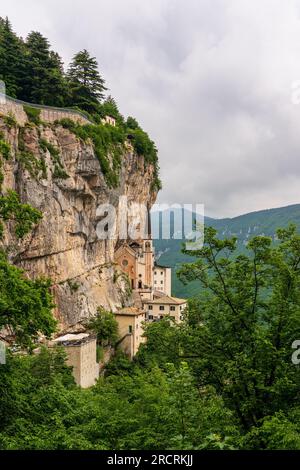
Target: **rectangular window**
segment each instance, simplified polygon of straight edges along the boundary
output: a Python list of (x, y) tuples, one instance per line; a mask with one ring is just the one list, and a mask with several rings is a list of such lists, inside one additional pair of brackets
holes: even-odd
[(160, 311), (164, 311), (164, 306), (160, 305), (159, 308)]
[(150, 315), (148, 316), (149, 320), (153, 320), (153, 315)]
[(161, 282), (162, 285), (163, 283), (163, 281), (159, 281)]
[(175, 311), (175, 306), (170, 306), (170, 311)]
[(149, 305), (148, 308), (149, 310), (153, 310), (153, 306), (151, 305)]
[(132, 325), (129, 325), (129, 333), (132, 333)]

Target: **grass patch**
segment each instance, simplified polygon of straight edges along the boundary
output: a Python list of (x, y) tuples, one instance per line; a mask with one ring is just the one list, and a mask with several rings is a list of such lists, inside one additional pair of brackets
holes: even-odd
[[(74, 134), (80, 139), (85, 142), (91, 141), (94, 147), (95, 153), (100, 163), (102, 172), (109, 187), (116, 187), (119, 183), (119, 172), (121, 165), (121, 158), (124, 151), (124, 145), (128, 134), (132, 135), (132, 144), (136, 153), (140, 156), (144, 157), (145, 164), (150, 164), (154, 166), (154, 170), (153, 181), (151, 187), (152, 191), (161, 189), (161, 182), (159, 178), (159, 172), (157, 150), (153, 141), (149, 138), (148, 134), (139, 127), (132, 128), (127, 125), (119, 126), (112, 126), (100, 124), (95, 124), (80, 125), (68, 118), (65, 118), (55, 122), (56, 125), (60, 125)], [(130, 120), (128, 124), (132, 124)]]
[(53, 161), (63, 167), (63, 166), (60, 159), (60, 154), (59, 149), (45, 139), (44, 138), (40, 138), (39, 140), (39, 144), (42, 151), (46, 152), (47, 151), (49, 152)]
[(38, 125), (41, 123), (40, 116), (41, 110), (36, 108), (31, 107), (26, 105), (23, 105), (23, 108), (28, 118), (29, 122)]
[(3, 120), (7, 127), (10, 129), (14, 127), (17, 127), (17, 122), (14, 115), (10, 113), (7, 115), (3, 116)]
[(0, 156), (4, 158), (5, 160), (9, 160), (9, 159), (11, 155), (11, 148), (10, 144), (4, 141), (0, 135)]
[(37, 179), (41, 178), (46, 179), (47, 177), (47, 171), (46, 164), (44, 158), (38, 159), (35, 156), (31, 151), (25, 150), (23, 150), (17, 154), (16, 158), (22, 166), (24, 168), (29, 172), (31, 176)]
[(87, 124), (89, 125), (81, 125), (77, 124), (70, 119), (66, 118), (55, 123), (67, 129), (74, 134), (81, 140), (85, 142), (91, 141), (94, 147), (95, 153), (98, 159), (106, 182), (109, 187), (116, 187), (119, 182), (119, 172), (121, 165), (121, 157), (124, 150), (124, 145), (126, 138), (126, 133), (122, 128), (110, 126)]
[(56, 164), (54, 168), (53, 174), (53, 178), (56, 179), (65, 179), (69, 178), (69, 176), (64, 169), (60, 167), (60, 166)]

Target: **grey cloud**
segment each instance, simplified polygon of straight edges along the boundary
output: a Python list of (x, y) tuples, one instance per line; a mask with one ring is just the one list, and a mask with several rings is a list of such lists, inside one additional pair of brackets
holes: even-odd
[(185, 2), (177, 0), (153, 0), (147, 3), (136, 0), (112, 0), (108, 2), (92, 0), (73, 2), (69, 0), (20, 1), (12, 0), (2, 8), (2, 16), (8, 15), (18, 33), (24, 36), (32, 29), (38, 29), (49, 38), (54, 48), (61, 52), (66, 64), (76, 51), (85, 47), (96, 56), (111, 92), (116, 98), (124, 115), (135, 115), (155, 141), (159, 150), (163, 188), (158, 201), (173, 203), (204, 203), (207, 214), (215, 216), (231, 216), (250, 211), (300, 202), (299, 186), (300, 172), (300, 106), (291, 105), (291, 83), (300, 78), (300, 32), (299, 23), (300, 1), (263, 0), (189, 0)]

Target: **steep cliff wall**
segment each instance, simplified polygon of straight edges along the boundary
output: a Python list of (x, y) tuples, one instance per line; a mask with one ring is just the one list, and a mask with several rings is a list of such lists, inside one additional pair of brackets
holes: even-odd
[[(153, 166), (145, 163), (143, 158), (135, 154), (130, 146), (123, 146), (119, 182), (117, 188), (109, 188), (105, 180), (91, 142), (83, 142), (67, 129), (59, 125), (51, 124), (35, 125), (26, 123), (24, 127), (7, 125), (7, 121), (2, 117), (0, 121), (0, 131), (11, 147), (11, 158), (3, 166), (4, 175), (3, 192), (9, 189), (15, 190), (20, 196), (22, 202), (27, 202), (43, 213), (43, 219), (21, 243), (14, 239), (8, 229), (3, 243), (9, 248), (11, 261), (24, 268), (30, 277), (43, 276), (52, 278), (56, 305), (55, 314), (59, 320), (61, 328), (75, 324), (82, 319), (95, 314), (96, 308), (101, 305), (112, 309), (132, 300), (128, 297), (128, 286), (124, 279), (116, 274), (114, 263), (114, 251), (117, 240), (99, 240), (96, 233), (97, 222), (96, 211), (98, 205), (107, 202), (114, 205), (118, 214), (119, 196), (127, 196), (129, 201), (146, 204), (155, 202), (156, 194), (151, 188), (153, 177)], [(53, 154), (52, 147), (57, 150)], [(45, 142), (51, 145), (45, 147)]]

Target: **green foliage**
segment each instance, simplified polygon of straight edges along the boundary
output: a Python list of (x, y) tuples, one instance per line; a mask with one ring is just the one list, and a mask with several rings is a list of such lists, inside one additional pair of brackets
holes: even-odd
[(17, 237), (20, 238), (24, 237), (42, 217), (41, 213), (36, 209), (32, 208), (29, 204), (22, 204), (18, 195), (16, 192), (10, 190), (4, 195), (0, 195), (0, 218), (2, 222), (0, 222), (0, 237), (2, 236), (4, 227), (3, 223), (12, 222), (14, 225), (14, 231)]
[(23, 105), (23, 108), (27, 116), (29, 121), (34, 124), (38, 125), (41, 123), (40, 118), (40, 116), (41, 110), (37, 108), (32, 107), (27, 105)]
[(172, 318), (165, 318), (160, 321), (146, 324), (144, 335), (147, 339), (146, 343), (141, 344), (137, 356), (137, 361), (143, 366), (149, 366), (156, 364), (163, 368), (169, 363), (179, 364), (180, 360), (181, 342), (182, 339), (181, 334), (181, 326), (176, 324)]
[(107, 377), (112, 375), (113, 376), (117, 376), (130, 374), (133, 372), (134, 368), (134, 364), (122, 350), (118, 348), (116, 348), (115, 353), (109, 362), (106, 366), (105, 371), (105, 376)]
[(99, 107), (99, 111), (98, 111), (101, 117), (103, 118), (107, 115), (112, 117), (116, 120), (116, 124), (124, 128), (125, 126), (124, 118), (121, 114), (118, 108), (118, 106), (115, 100), (112, 96), (108, 96), (104, 101)]
[[(100, 162), (101, 168), (108, 186), (113, 187), (117, 187), (119, 180), (119, 171), (121, 164), (121, 158), (126, 138), (126, 130), (121, 126), (105, 126), (101, 124), (97, 125), (80, 125), (69, 119), (65, 118), (55, 123), (57, 125), (61, 125), (72, 132), (79, 138), (85, 142), (91, 140), (93, 144), (96, 155)], [(137, 153), (144, 156), (146, 164), (154, 164), (153, 189), (158, 190), (160, 186), (158, 176), (157, 151), (153, 143), (145, 132), (140, 129), (132, 131), (137, 138), (133, 141)]]
[(287, 415), (281, 411), (264, 419), (260, 427), (253, 427), (250, 432), (241, 438), (241, 446), (249, 450), (261, 449), (272, 450), (300, 450), (299, 406), (291, 409)]
[(104, 348), (102, 346), (98, 345), (96, 347), (96, 362), (98, 363), (103, 361), (104, 355)]
[(2, 157), (6, 160), (8, 160), (10, 158), (11, 150), (10, 144), (1, 139), (0, 140), (0, 157)]
[(55, 126), (61, 125), (64, 128), (69, 130), (74, 133), (76, 130), (76, 124), (72, 119), (68, 118), (63, 118), (59, 120), (56, 120), (54, 123)]
[[(20, 165), (28, 171), (33, 178), (38, 179), (42, 178), (47, 179), (47, 169), (44, 155), (40, 155), (38, 159), (33, 153), (27, 146), (24, 138), (26, 134), (30, 128), (27, 126), (19, 128), (18, 141), (18, 152), (16, 155), (16, 160), (19, 161)], [(41, 147), (42, 151), (43, 149), (42, 145)]]
[(58, 148), (56, 147), (45, 139), (40, 137), (39, 142), (40, 147), (44, 152), (49, 151), (50, 155), (51, 155), (52, 159), (58, 163), (60, 161), (59, 156), (60, 154)]
[(136, 119), (130, 116), (129, 115), (126, 122), (126, 126), (128, 129), (135, 130), (139, 129), (139, 125)]
[(17, 122), (14, 115), (12, 114), (7, 114), (9, 115), (4, 115), (1, 117), (6, 126), (10, 129), (16, 127), (17, 127)]
[[(127, 132), (133, 137), (132, 142), (135, 150), (137, 154), (144, 157), (146, 163), (154, 165), (154, 173), (153, 177), (152, 190), (157, 191), (161, 190), (161, 182), (159, 178), (159, 169), (158, 164), (157, 149), (153, 141), (149, 137), (147, 133), (141, 129), (136, 120), (130, 117), (127, 120)], [(128, 127), (132, 125), (134, 127)]]
[(5, 82), (7, 94), (13, 97), (17, 97), (22, 87), (22, 81), (24, 77), (24, 50), (22, 42), (14, 33), (8, 18), (4, 19), (0, 18), (0, 79)]
[(61, 59), (58, 54), (50, 50), (49, 41), (38, 32), (31, 32), (26, 39), (24, 46), (24, 57), (23, 57), (26, 79), (22, 81), (22, 88), (19, 97), (25, 101), (33, 103), (46, 104), (52, 106), (63, 106), (68, 94), (68, 90)]
[[(185, 283), (195, 279), (204, 286), (204, 294), (189, 303), (186, 319), (179, 326), (169, 319), (149, 324), (146, 329), (147, 342), (143, 345), (133, 362), (118, 350), (96, 385), (88, 390), (82, 390), (74, 385), (69, 369), (65, 364), (62, 350), (48, 351), (43, 349), (35, 356), (21, 357), (8, 355), (7, 365), (0, 367), (0, 449), (108, 449), (112, 450), (146, 449), (233, 450), (284, 449), (295, 450), (300, 448), (299, 368), (291, 363), (291, 343), (300, 336), (300, 257), (300, 238), (294, 226), (277, 231), (278, 245), (274, 247), (268, 237), (255, 237), (248, 243), (248, 255), (227, 256), (236, 252), (235, 239), (217, 239), (215, 229), (207, 228), (204, 248), (192, 253), (194, 262), (182, 268), (180, 275)], [(112, 315), (100, 309), (91, 326), (103, 346), (112, 336)]]
[(206, 398), (200, 398), (190, 373), (184, 364), (177, 370), (171, 368), (166, 374), (156, 367), (145, 371), (137, 370), (99, 380), (98, 384), (91, 390), (81, 390), (72, 384), (70, 373), (54, 351), (43, 351), (35, 357), (9, 357), (6, 366), (0, 369), (0, 390), (5, 389), (6, 393), (0, 396), (0, 410), (2, 419), (0, 425), (0, 449), (7, 449), (154, 449), (165, 449), (196, 448), (206, 443), (211, 433), (218, 434), (220, 441), (224, 440), (227, 434), (234, 436), (235, 430), (230, 413), (225, 411), (221, 400), (211, 390)]
[[(106, 182), (111, 187), (117, 187), (119, 180), (118, 175), (121, 163), (121, 156), (125, 139), (129, 133), (134, 137), (133, 144), (137, 153), (144, 156), (146, 164), (152, 164), (154, 168), (152, 190), (157, 191), (162, 187), (158, 175), (157, 150), (147, 134), (141, 129), (136, 120), (130, 117), (125, 122), (113, 97), (109, 96), (104, 100), (105, 82), (98, 70), (98, 64), (95, 58), (90, 56), (87, 50), (79, 51), (73, 58), (67, 72), (64, 72), (62, 61), (59, 55), (51, 50), (49, 42), (41, 33), (33, 31), (28, 36), (25, 41), (17, 37), (13, 32), (8, 19), (4, 20), (0, 18), (0, 77), (5, 81), (8, 93), (12, 96), (31, 103), (61, 107), (68, 107), (88, 114), (90, 120), (98, 125), (84, 129), (68, 119), (63, 120), (59, 123), (82, 138), (90, 138), (93, 142)], [(24, 104), (24, 109), (31, 125), (40, 125), (40, 109)], [(117, 127), (101, 125), (101, 120), (107, 113), (116, 119)], [(27, 162), (27, 167), (33, 169), (28, 154), (20, 156), (22, 160)], [(7, 125), (12, 126), (16, 124), (12, 118), (7, 118)], [(58, 168), (55, 172), (57, 178), (63, 178), (62, 173)], [(50, 146), (44, 143), (40, 145), (51, 152)], [(57, 156), (52, 155), (62, 167)]]
[(53, 178), (56, 179), (68, 179), (69, 177), (69, 176), (64, 169), (59, 166), (60, 165), (55, 165), (53, 173)]
[(29, 172), (31, 176), (37, 179), (41, 178), (41, 177), (45, 179), (47, 176), (47, 171), (45, 161), (42, 157), (39, 160), (31, 151), (25, 150), (20, 152), (16, 155), (16, 158), (23, 167), (24, 168)]
[[(52, 310), (53, 306), (52, 297), (49, 291), (50, 281), (42, 279), (37, 279), (33, 281), (27, 278), (22, 270), (8, 263), (4, 251), (0, 251), (0, 331), (4, 328), (10, 332), (18, 343), (25, 347), (31, 347), (38, 334), (42, 333), (48, 336), (54, 331), (56, 323), (52, 315)], [(2, 238), (5, 226), (10, 223), (10, 229), (19, 239), (25, 236), (42, 217), (40, 212), (32, 207), (28, 204), (22, 204), (17, 193), (13, 191), (8, 192), (0, 195), (0, 237)]]
[(91, 318), (86, 324), (86, 327), (97, 335), (97, 342), (102, 346), (110, 345), (114, 345), (118, 338), (118, 324), (113, 313), (107, 311), (103, 308), (99, 307), (97, 311), (96, 316)]
[(105, 97), (103, 93), (106, 89), (104, 85), (105, 81), (99, 74), (97, 60), (93, 57), (91, 57), (87, 50), (84, 50), (79, 52), (74, 56), (67, 72), (68, 84), (70, 88), (71, 100), (73, 106), (77, 106), (81, 109), (91, 112), (97, 111), (99, 102)]
[(24, 272), (18, 268), (8, 263), (4, 255), (0, 254), (0, 329), (4, 328), (8, 328), (15, 337), (17, 342), (22, 345), (27, 347), (31, 347), (33, 342), (37, 337), (40, 332), (48, 336), (54, 331), (56, 323), (52, 315), (53, 302), (51, 294), (49, 293), (50, 281), (42, 279), (31, 280), (25, 277)]
[(297, 399), (300, 380), (297, 368), (291, 363), (291, 344), (300, 334), (300, 276), (299, 261), (300, 239), (294, 226), (276, 231), (279, 241), (278, 247), (271, 247), (271, 239), (262, 236), (253, 238), (248, 245), (248, 255), (228, 256), (236, 250), (235, 239), (217, 239), (215, 230), (209, 227), (205, 232), (205, 246), (200, 251), (189, 253), (197, 258), (195, 262), (183, 266), (178, 274), (185, 283), (196, 279), (204, 288), (206, 293), (196, 307), (201, 315), (197, 324), (193, 327), (194, 337), (190, 346), (192, 351), (196, 351), (199, 359), (194, 361), (199, 369), (199, 383), (207, 383), (208, 378), (222, 395), (230, 408), (234, 410), (244, 430), (247, 431), (267, 416), (287, 408), (289, 403)]
[(84, 142), (92, 141), (95, 153), (100, 163), (102, 172), (109, 187), (116, 187), (119, 181), (119, 171), (121, 164), (121, 159), (123, 147), (125, 140), (125, 132), (120, 128), (111, 126), (95, 125), (83, 125), (76, 124), (69, 119), (63, 119), (55, 123), (68, 129)]

